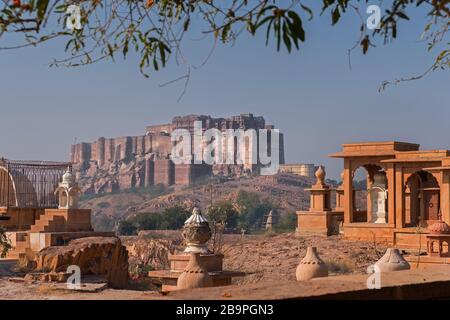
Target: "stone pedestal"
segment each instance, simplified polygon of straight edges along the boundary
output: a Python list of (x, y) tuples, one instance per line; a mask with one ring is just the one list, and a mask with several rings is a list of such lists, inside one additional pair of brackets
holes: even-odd
[(370, 222), (373, 223), (387, 224), (386, 217), (386, 202), (387, 198), (386, 191), (380, 188), (374, 188), (370, 190), (371, 205), (372, 203), (371, 210), (371, 216), (372, 218)]
[[(201, 261), (202, 259), (202, 264), (208, 271), (213, 272), (223, 271), (223, 260), (224, 256), (220, 254), (205, 254), (200, 256)], [(182, 255), (169, 255), (170, 269), (173, 272), (181, 272), (185, 269), (188, 264), (190, 256), (188, 255), (184, 254)]]
[[(190, 257), (189, 255), (184, 254), (182, 255), (169, 255), (170, 270), (165, 270), (149, 271), (149, 277), (162, 283), (162, 292), (168, 292), (173, 291), (177, 289), (177, 281), (179, 277), (188, 264)], [(246, 275), (243, 272), (223, 271), (223, 260), (224, 256), (220, 254), (206, 254), (200, 256), (202, 263), (212, 278), (214, 287), (232, 285), (232, 277), (241, 277)]]
[(340, 234), (343, 222), (343, 212), (337, 212), (333, 211), (321, 212), (301, 211), (297, 211), (297, 220), (298, 224), (297, 229), (297, 234), (300, 235), (317, 234), (329, 236), (335, 234)]
[(310, 211), (297, 211), (297, 218), (298, 225), (297, 230), (297, 234), (316, 234), (329, 235), (339, 233), (339, 225), (343, 220), (343, 212), (333, 212), (330, 205), (331, 189), (328, 185), (325, 184), (325, 171), (322, 166), (316, 171), (317, 182), (309, 189), (304, 189), (310, 192)]

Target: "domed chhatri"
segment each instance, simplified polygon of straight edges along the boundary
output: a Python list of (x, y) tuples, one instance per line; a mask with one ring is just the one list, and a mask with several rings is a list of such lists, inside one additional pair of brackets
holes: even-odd
[(411, 268), (409, 264), (403, 257), (398, 249), (388, 248), (384, 256), (376, 263), (375, 262), (375, 267), (379, 267), (379, 272), (389, 272), (407, 270)]
[(296, 271), (296, 275), (297, 281), (305, 281), (310, 280), (315, 278), (328, 277), (328, 269), (325, 263), (318, 255), (316, 247), (308, 247), (306, 256), (300, 263)]
[(192, 289), (199, 288), (212, 287), (213, 283), (212, 278), (202, 264), (200, 257), (200, 253), (191, 253), (191, 257), (187, 266), (183, 272), (179, 277), (177, 281), (177, 290)]
[(75, 177), (72, 172), (72, 168), (70, 165), (62, 178), (62, 180), (55, 191), (55, 195), (58, 197), (59, 209), (78, 209), (78, 201), (79, 195), (81, 191), (76, 182)]
[(450, 227), (448, 224), (441, 220), (440, 220), (428, 227), (428, 230), (431, 234), (436, 235), (446, 234), (450, 234)]
[(185, 240), (187, 244), (186, 248), (184, 252), (187, 253), (200, 253), (205, 254), (209, 253), (206, 243), (211, 239), (212, 233), (208, 221), (203, 216), (201, 212), (198, 208), (194, 208), (192, 214), (188, 220), (187, 219), (183, 228), (182, 235)]

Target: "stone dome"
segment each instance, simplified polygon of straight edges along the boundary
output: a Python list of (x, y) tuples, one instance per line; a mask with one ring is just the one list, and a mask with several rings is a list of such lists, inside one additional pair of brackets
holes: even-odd
[(443, 221), (438, 221), (428, 227), (428, 231), (432, 234), (450, 234), (450, 226), (446, 223)]
[(72, 172), (72, 170), (70, 166), (65, 173), (62, 178), (62, 182), (68, 184), (70, 184), (74, 182), (75, 180), (75, 178)]

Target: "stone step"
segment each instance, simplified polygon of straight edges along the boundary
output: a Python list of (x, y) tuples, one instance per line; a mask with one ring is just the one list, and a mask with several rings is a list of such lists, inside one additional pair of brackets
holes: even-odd
[(62, 230), (64, 229), (66, 224), (65, 222), (65, 218), (61, 216), (53, 215), (52, 216), (48, 216), (44, 217), (36, 222), (36, 224), (31, 227), (30, 232), (49, 232)]

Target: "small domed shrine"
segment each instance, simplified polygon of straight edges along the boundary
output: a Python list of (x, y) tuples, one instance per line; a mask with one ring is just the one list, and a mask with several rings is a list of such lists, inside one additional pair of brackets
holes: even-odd
[(75, 181), (75, 178), (72, 172), (72, 168), (70, 165), (62, 178), (62, 183), (61, 181), (55, 191), (55, 195), (57, 195), (59, 205), (59, 209), (78, 209), (78, 204), (79, 194), (82, 192)]

